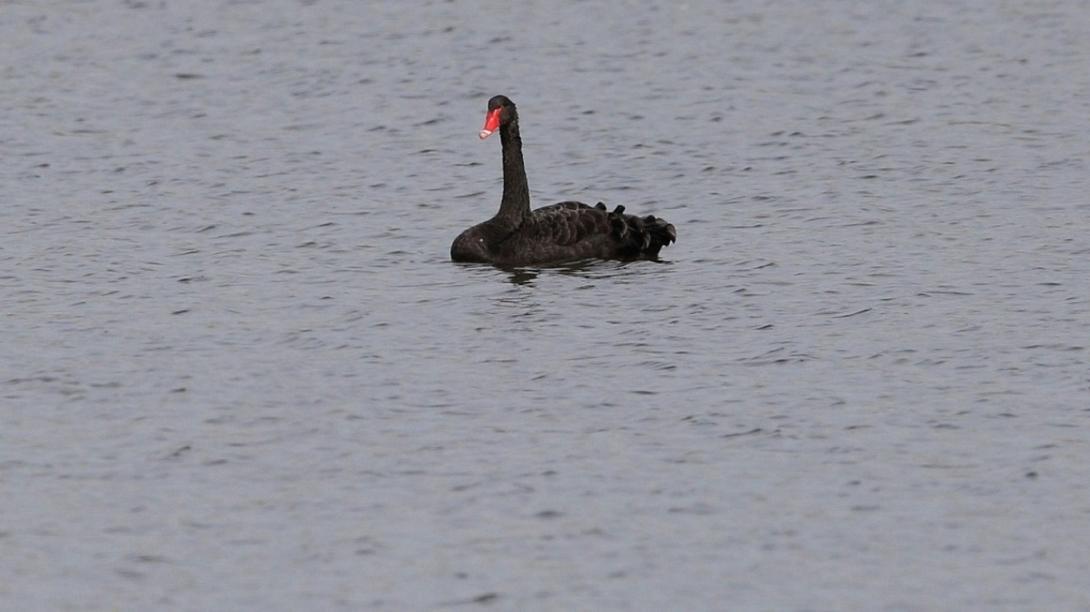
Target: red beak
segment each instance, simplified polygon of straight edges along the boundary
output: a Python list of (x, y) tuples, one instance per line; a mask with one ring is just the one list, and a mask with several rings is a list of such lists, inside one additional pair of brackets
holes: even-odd
[(500, 122), (500, 118), (501, 108), (497, 108), (487, 113), (485, 122), (483, 127), (479, 134), (480, 139), (485, 139), (498, 129)]

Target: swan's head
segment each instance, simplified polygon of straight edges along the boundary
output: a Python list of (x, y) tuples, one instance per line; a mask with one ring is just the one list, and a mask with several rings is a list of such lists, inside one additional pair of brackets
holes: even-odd
[(517, 118), (516, 104), (504, 95), (497, 95), (490, 99), (488, 103), (488, 108), (484, 126), (479, 134), (480, 139), (485, 139), (497, 130), (501, 125), (505, 125)]

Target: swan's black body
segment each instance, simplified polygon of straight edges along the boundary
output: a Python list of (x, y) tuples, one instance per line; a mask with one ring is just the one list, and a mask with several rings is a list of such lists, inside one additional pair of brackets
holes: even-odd
[[(503, 194), (499, 211), (494, 217), (462, 232), (451, 245), (451, 256), (454, 261), (490, 263), (504, 265), (527, 265), (557, 263), (589, 258), (618, 259), (656, 258), (661, 248), (676, 240), (676, 229), (664, 220), (651, 216), (640, 217), (624, 214), (624, 206), (619, 206), (610, 213), (602, 202), (593, 207), (577, 202), (563, 202), (531, 211), (529, 193), (521, 149), (517, 111), (514, 103), (504, 96), (496, 96), (489, 101), (488, 107), (490, 114), (498, 109), (503, 165)], [(482, 139), (489, 133), (482, 130)]]

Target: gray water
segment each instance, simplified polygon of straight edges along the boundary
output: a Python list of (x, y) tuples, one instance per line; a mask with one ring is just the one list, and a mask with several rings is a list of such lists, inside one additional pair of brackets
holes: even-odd
[[(425, 609), (586, 610), (1088, 610), (1090, 552), (1090, 375), (1086, 366), (1090, 320), (1090, 6), (1083, 2), (525, 2), (464, 2), (31, 0), (0, 3), (0, 264), (0, 608), (7, 610), (406, 610)], [(531, 190), (538, 205), (571, 198), (668, 218), (680, 235), (658, 262), (605, 262), (516, 271), (449, 263), (448, 244), (460, 230), (495, 213), (501, 187), (498, 141), (477, 141), (488, 97), (500, 92), (519, 102)]]

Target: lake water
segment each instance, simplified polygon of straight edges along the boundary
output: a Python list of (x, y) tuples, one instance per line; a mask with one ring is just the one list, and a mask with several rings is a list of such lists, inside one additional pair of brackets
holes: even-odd
[[(438, 609), (575, 610), (1088, 610), (1090, 550), (1090, 168), (1090, 6), (1083, 2), (585, 2), (125, 1), (15, 2), (0, 4), (0, 150), (3, 156), (0, 220), (0, 607), (13, 610), (397, 610)], [(501, 92), (518, 102), (531, 190), (539, 206), (570, 198), (667, 218), (680, 234), (659, 261), (509, 270), (449, 263), (450, 240), (496, 211), (501, 187), (499, 141), (477, 141), (488, 97)]]

